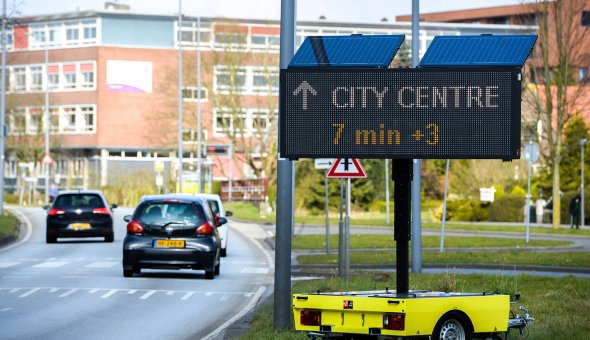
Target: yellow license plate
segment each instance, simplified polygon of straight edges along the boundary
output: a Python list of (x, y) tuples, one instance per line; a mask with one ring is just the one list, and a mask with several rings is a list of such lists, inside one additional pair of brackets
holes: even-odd
[(74, 224), (70, 224), (70, 229), (76, 230), (80, 230), (91, 229), (91, 225), (87, 223), (72, 223)]
[(185, 246), (185, 241), (183, 240), (154, 240), (154, 242), (153, 246), (157, 248), (184, 248)]

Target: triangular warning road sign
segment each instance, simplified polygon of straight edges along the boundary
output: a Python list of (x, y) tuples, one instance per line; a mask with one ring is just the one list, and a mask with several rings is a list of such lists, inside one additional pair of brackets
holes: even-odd
[(367, 176), (365, 171), (357, 158), (350, 158), (344, 159), (340, 158), (337, 159), (328, 172), (327, 177), (330, 178), (366, 178)]

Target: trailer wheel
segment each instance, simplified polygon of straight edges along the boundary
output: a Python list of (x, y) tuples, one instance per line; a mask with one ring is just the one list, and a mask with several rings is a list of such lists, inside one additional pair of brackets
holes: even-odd
[(435, 327), (432, 335), (432, 339), (437, 340), (471, 340), (472, 336), (469, 323), (463, 315), (458, 313), (451, 312), (444, 315), (437, 323)]

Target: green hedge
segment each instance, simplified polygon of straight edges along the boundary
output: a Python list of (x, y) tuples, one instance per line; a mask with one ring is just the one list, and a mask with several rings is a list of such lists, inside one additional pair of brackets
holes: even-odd
[(526, 198), (518, 195), (507, 194), (503, 196), (496, 199), (490, 204), (489, 209), (489, 221), (506, 222), (522, 222), (524, 219), (524, 209)]

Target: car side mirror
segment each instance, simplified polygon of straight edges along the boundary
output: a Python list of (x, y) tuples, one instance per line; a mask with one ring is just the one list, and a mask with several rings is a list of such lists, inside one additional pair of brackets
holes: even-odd
[(49, 211), (50, 207), (49, 205), (45, 205), (44, 207), (43, 205), (43, 209), (47, 211), (48, 209)]
[(218, 227), (223, 225), (227, 223), (228, 222), (226, 218), (224, 217), (221, 217), (217, 218), (217, 219), (216, 223)]
[(118, 205), (116, 204), (112, 204), (111, 207), (111, 209), (114, 209), (118, 207)]
[(130, 222), (132, 220), (132, 216), (131, 215), (127, 215), (123, 217), (123, 220), (126, 222)]
[(226, 217), (230, 217), (233, 216), (233, 212), (231, 211), (226, 211), (225, 214)]

